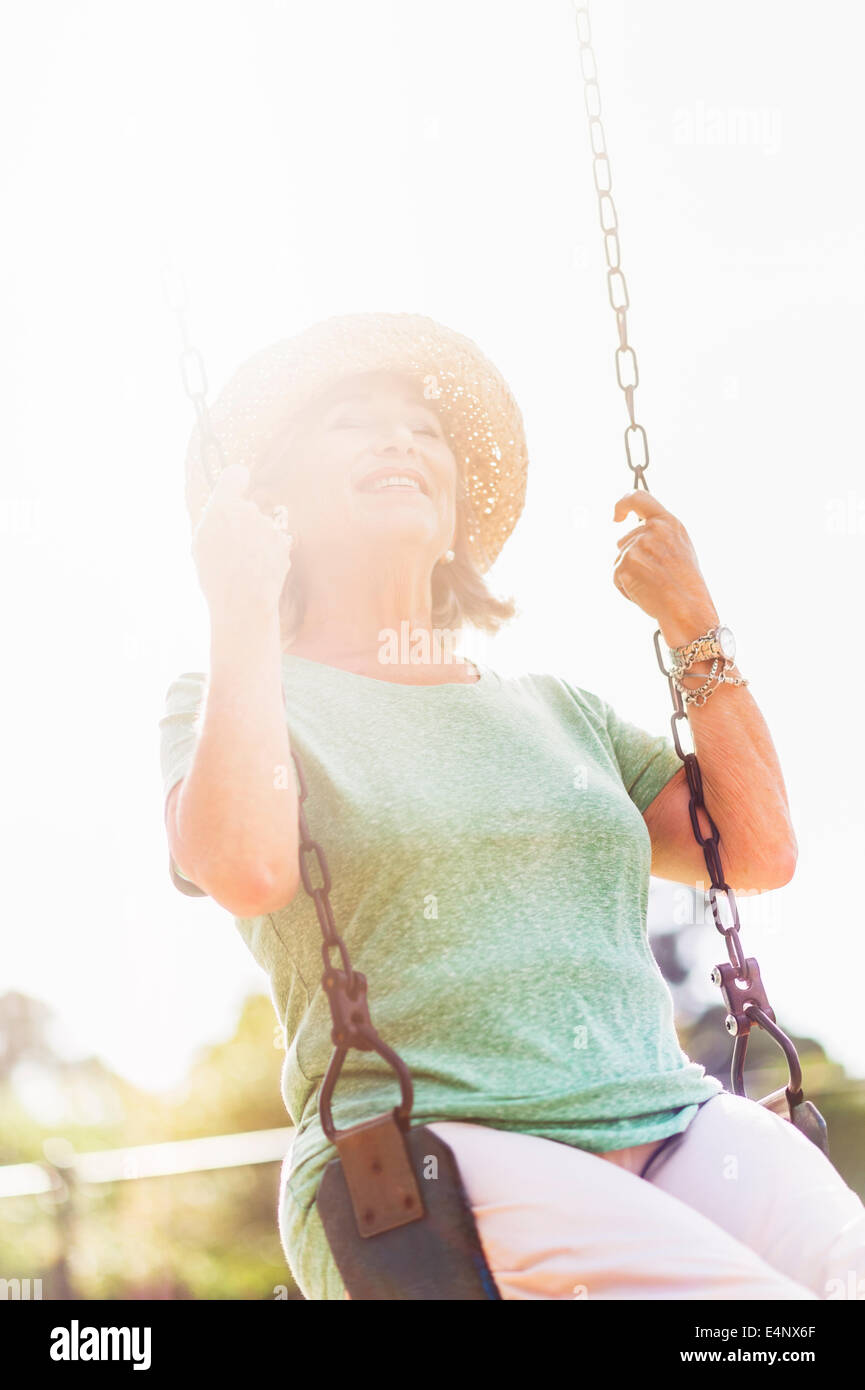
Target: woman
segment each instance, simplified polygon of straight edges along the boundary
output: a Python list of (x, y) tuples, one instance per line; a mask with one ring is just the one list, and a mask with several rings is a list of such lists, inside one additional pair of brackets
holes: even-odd
[[(307, 822), (328, 856), (335, 923), (369, 984), (374, 1026), (407, 1063), (416, 1088), (412, 1123), (429, 1123), (454, 1150), (491, 1270), (504, 1298), (823, 1298), (854, 1269), (865, 1275), (865, 1208), (818, 1150), (781, 1118), (727, 1092), (678, 1046), (670, 994), (646, 942), (649, 873), (692, 884), (706, 870), (690, 825), (684, 770), (671, 742), (623, 721), (603, 699), (556, 674), (504, 678), (434, 640), (468, 623), (493, 632), (515, 609), (489, 592), (483, 577), (521, 514), (528, 461), (520, 412), (499, 373), (471, 341), (422, 316), (372, 313), (328, 320), (249, 359), (215, 403), (212, 419), (225, 465), (208, 500), (196, 430), (186, 457), (194, 558), (211, 617), (210, 673), (184, 673), (170, 687), (161, 727), (167, 829), (175, 884), (225, 905), (267, 976), (286, 1042), (281, 1092), (297, 1133), (283, 1170), (278, 1219), (287, 1261), (307, 1299), (347, 1297), (314, 1205), (318, 1182), (334, 1151), (321, 1132), (316, 1099), (332, 1048), (316, 910), (299, 881), (297, 794), (289, 750), (298, 750), (308, 782)], [(797, 853), (782, 776), (767, 727), (744, 685), (709, 681), (712, 698), (687, 705), (728, 880), (735, 888), (768, 890), (790, 881)], [(614, 583), (656, 620), (669, 647), (682, 647), (719, 624), (685, 528), (652, 496), (637, 491), (616, 503), (615, 521), (633, 512), (644, 522), (618, 541)], [(334, 1098), (334, 1121), (341, 1129), (394, 1105), (394, 1076), (375, 1053), (349, 1051)], [(685, 679), (705, 685), (711, 662), (696, 663)]]

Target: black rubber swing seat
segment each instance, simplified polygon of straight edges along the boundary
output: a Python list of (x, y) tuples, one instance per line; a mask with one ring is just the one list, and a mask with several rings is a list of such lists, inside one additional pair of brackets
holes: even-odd
[(315, 1201), (333, 1256), (353, 1300), (434, 1301), (500, 1300), (500, 1295), (481, 1246), (473, 1214), (452, 1149), (437, 1135), (423, 1124), (404, 1131), (393, 1111), (343, 1132), (338, 1142), (342, 1154), (350, 1159), (346, 1168), (339, 1157), (327, 1164)]

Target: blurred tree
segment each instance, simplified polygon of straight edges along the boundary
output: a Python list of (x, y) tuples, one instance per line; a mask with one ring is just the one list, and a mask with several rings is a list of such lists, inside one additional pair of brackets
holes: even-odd
[(23, 1061), (46, 1061), (55, 1060), (48, 1037), (50, 1027), (54, 1017), (52, 1010), (43, 1002), (17, 992), (8, 992), (0, 998), (0, 1083), (8, 1078), (17, 1064)]
[[(74, 1296), (99, 1299), (160, 1298), (242, 1299), (300, 1297), (284, 1258), (277, 1229), (278, 1162), (178, 1176), (128, 1180), (111, 1185), (73, 1188), (70, 1202), (50, 1196), (4, 1200), (0, 1230), (0, 1268), (20, 1277), (42, 1278), (45, 1298), (62, 1297), (66, 1277)], [(4, 1116), (1, 1163), (37, 1161), (70, 1148), (79, 1152), (289, 1126), (279, 1089), (282, 1051), (274, 1046), (275, 1016), (269, 996), (257, 993), (246, 1000), (231, 1038), (201, 1050), (182, 1086), (162, 1096), (137, 1089), (94, 1058), (77, 1061), (55, 1056), (47, 1039), (53, 1014), (44, 1004), (21, 995), (0, 999), (0, 1017), (4, 1031), (0, 1052), (9, 1062), (0, 1075), (0, 1103)], [(48, 1096), (45, 1077), (59, 1082)]]

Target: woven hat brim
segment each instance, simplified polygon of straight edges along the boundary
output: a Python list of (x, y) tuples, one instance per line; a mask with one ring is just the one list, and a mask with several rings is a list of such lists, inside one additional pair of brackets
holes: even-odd
[(199, 520), (215, 477), (221, 468), (239, 462), (254, 472), (267, 456), (268, 448), (294, 415), (341, 377), (376, 371), (400, 372), (418, 378), (431, 405), (438, 411), (465, 483), (467, 537), (477, 565), (482, 573), (492, 565), (519, 518), (525, 502), (528, 454), (522, 414), (503, 376), (471, 339), (423, 315), (404, 313), (365, 313), (332, 317), (254, 353), (235, 372), (208, 410), (218, 449), (207, 450), (207, 468), (202, 460), (200, 425), (194, 427), (186, 453), (186, 502), (193, 528)]

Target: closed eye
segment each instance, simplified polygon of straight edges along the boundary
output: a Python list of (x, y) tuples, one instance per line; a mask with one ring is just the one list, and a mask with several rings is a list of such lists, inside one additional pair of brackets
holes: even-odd
[[(369, 421), (338, 419), (335, 423), (335, 428), (363, 428), (368, 427)], [(439, 432), (435, 427), (427, 425), (415, 425), (412, 432), (427, 434), (435, 438), (439, 438)]]

